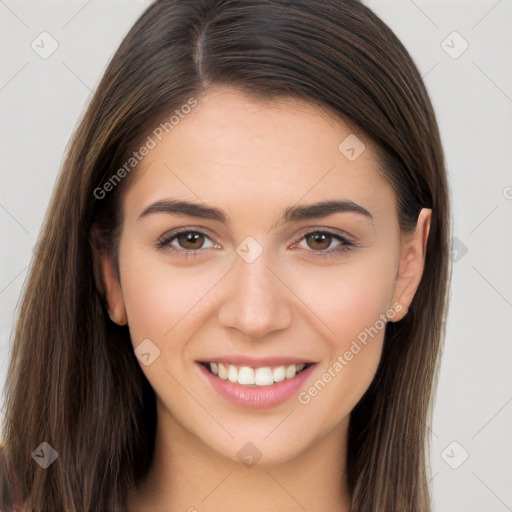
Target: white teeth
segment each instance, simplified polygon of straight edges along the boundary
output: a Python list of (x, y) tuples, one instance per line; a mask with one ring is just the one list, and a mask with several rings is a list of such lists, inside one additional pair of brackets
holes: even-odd
[(274, 367), (268, 367), (252, 368), (248, 366), (237, 367), (236, 365), (226, 364), (219, 362), (212, 362), (208, 364), (212, 373), (222, 379), (232, 382), (236, 382), (242, 385), (248, 385), (269, 386), (282, 381), (293, 378), (298, 373), (303, 370), (306, 366), (305, 364), (290, 365)]
[(228, 380), (232, 382), (237, 382), (238, 380), (238, 371), (237, 367), (233, 365), (229, 365), (228, 372)]
[(255, 374), (255, 384), (262, 386), (265, 386), (274, 384), (273, 376), (272, 375), (272, 371), (270, 367), (265, 367), (256, 369)]
[(292, 378), (295, 376), (296, 372), (296, 366), (294, 365), (290, 365), (286, 367), (285, 375), (287, 379)]
[(255, 383), (255, 373), (253, 369), (249, 367), (243, 366), (245, 367), (241, 367), (238, 373), (238, 382), (239, 384), (248, 385), (254, 385)]
[(279, 382), (285, 380), (286, 376), (285, 366), (280, 366), (275, 368), (274, 368), (272, 373), (274, 382)]
[[(223, 363), (218, 363), (218, 375), (221, 379), (226, 380), (228, 379), (228, 373)], [(211, 366), (212, 362), (211, 364), (210, 362), (210, 368)]]

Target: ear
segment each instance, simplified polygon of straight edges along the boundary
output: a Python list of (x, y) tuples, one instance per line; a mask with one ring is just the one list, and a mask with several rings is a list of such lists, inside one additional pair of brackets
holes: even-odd
[(393, 319), (395, 322), (400, 320), (406, 315), (421, 280), (423, 274), (432, 210), (424, 208), (420, 211), (415, 231), (411, 234), (402, 236), (402, 246), (397, 275), (395, 279), (395, 284), (392, 304), (400, 304), (401, 308), (399, 313)]
[(109, 316), (113, 322), (121, 326), (126, 325), (127, 321), (123, 295), (117, 270), (110, 255), (103, 253), (100, 256), (100, 263), (102, 278), (106, 300), (107, 299)]

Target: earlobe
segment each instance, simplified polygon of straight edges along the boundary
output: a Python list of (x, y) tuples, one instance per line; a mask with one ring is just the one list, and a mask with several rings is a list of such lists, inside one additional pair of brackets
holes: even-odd
[(111, 257), (104, 253), (100, 256), (101, 262), (101, 270), (107, 304), (108, 313), (111, 320), (118, 325), (123, 326), (127, 324), (127, 319), (123, 295), (117, 271)]
[(419, 213), (416, 228), (413, 234), (402, 239), (402, 247), (394, 289), (393, 304), (399, 303), (401, 307), (400, 313), (393, 319), (394, 322), (401, 320), (407, 313), (421, 280), (423, 273), (427, 248), (428, 235), (429, 235), (432, 210), (424, 207)]

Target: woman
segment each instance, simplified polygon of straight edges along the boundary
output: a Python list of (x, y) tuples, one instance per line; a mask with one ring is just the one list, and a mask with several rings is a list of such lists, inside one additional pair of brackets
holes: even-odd
[(154, 1), (132, 28), (112, 60), (73, 138), (49, 209), (21, 307), (7, 379), (3, 439), (3, 509), (59, 511), (234, 510), (302, 510), (424, 512), (431, 511), (425, 452), (447, 307), (449, 216), (446, 175), (435, 115), (420, 76), (406, 50), (386, 25), (357, 0)]

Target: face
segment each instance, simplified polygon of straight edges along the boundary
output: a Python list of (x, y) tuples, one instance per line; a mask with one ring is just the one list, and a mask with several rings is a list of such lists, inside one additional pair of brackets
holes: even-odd
[(159, 421), (173, 432), (234, 461), (241, 460), (240, 447), (259, 454), (261, 465), (290, 461), (347, 424), (348, 415), (370, 385), (382, 354), (385, 320), (397, 321), (405, 315), (421, 277), (429, 216), (422, 210), (416, 233), (405, 237), (399, 230), (394, 191), (380, 174), (370, 140), (316, 108), (290, 99), (272, 103), (258, 101), (233, 90), (216, 88), (199, 98), (197, 106), (160, 140), (139, 165), (123, 200), (123, 222), (119, 245), (119, 281), (107, 256), (103, 260), (103, 270), (112, 318), (126, 317), (139, 364), (156, 393)]

